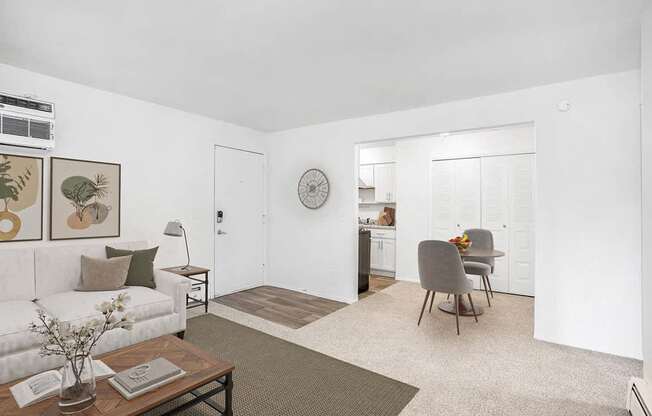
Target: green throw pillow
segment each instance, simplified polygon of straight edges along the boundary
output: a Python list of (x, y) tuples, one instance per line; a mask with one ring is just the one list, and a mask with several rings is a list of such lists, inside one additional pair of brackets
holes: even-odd
[(158, 248), (158, 247), (142, 250), (135, 250), (135, 251), (113, 248), (106, 245), (106, 254), (108, 258), (127, 256), (132, 256), (131, 263), (128, 271), (126, 283), (127, 286), (142, 286), (154, 289), (156, 286), (154, 279), (154, 269), (153, 264)]

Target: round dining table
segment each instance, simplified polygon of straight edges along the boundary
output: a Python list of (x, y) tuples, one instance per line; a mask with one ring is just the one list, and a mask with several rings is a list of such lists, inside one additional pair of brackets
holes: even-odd
[[(492, 258), (502, 257), (506, 254), (502, 251), (489, 249), (475, 248), (472, 246), (464, 251), (460, 251), (460, 255), (463, 261), (471, 257), (475, 258), (479, 257)], [(460, 296), (459, 314), (462, 316), (473, 316), (473, 310), (465, 297), (466, 296)], [(451, 300), (446, 300), (438, 305), (439, 309), (446, 313), (455, 314), (455, 303)], [(476, 315), (480, 315), (484, 312), (482, 307), (478, 306), (474, 303)]]

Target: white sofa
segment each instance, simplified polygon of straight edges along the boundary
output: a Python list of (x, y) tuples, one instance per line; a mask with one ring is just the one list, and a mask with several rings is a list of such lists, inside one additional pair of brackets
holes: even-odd
[[(133, 330), (118, 329), (105, 334), (94, 350), (95, 355), (167, 334), (181, 333), (186, 327), (186, 295), (190, 289), (189, 280), (180, 276), (155, 269), (156, 290), (143, 287), (129, 287), (118, 291), (80, 292), (73, 290), (80, 285), (81, 255), (106, 258), (105, 244), (99, 245), (65, 246), (0, 250), (0, 384), (62, 365), (61, 357), (39, 357), (39, 338), (28, 330), (29, 323), (35, 321), (37, 309), (42, 309), (50, 315), (66, 322), (78, 323), (101, 316), (94, 306), (122, 292), (127, 292), (131, 298), (126, 309), (134, 314), (135, 322)], [(134, 250), (147, 248), (147, 242), (130, 242), (126, 243), (109, 243), (110, 246)]]

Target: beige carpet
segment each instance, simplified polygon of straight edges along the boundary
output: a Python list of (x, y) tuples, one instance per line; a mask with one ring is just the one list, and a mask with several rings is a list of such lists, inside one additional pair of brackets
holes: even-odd
[[(424, 293), (416, 284), (400, 282), (383, 291), (344, 308), (298, 330), (293, 330), (212, 302), (210, 312), (414, 386), (421, 390), (402, 412), (401, 416), (436, 415), (627, 415), (623, 409), (627, 381), (630, 376), (642, 374), (642, 362), (533, 340), (533, 299), (529, 298), (497, 294), (491, 308), (487, 308), (483, 292), (474, 294), (475, 303), (485, 307), (485, 313), (476, 325), (472, 317), (461, 320), (461, 336), (455, 336), (455, 317), (435, 310), (424, 318), (419, 328), (416, 324)], [(446, 296), (438, 295), (435, 302), (444, 300)]]

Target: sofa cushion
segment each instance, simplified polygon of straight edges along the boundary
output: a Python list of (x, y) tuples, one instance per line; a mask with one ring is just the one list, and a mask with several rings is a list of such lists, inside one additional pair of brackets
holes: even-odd
[(8, 301), (15, 300), (32, 301), (36, 296), (35, 292), (34, 265), (34, 249), (6, 249), (0, 250), (0, 301)]
[(33, 322), (37, 323), (37, 314), (38, 306), (32, 302), (28, 301), (5, 301), (0, 303), (0, 337), (0, 356), (6, 355), (40, 346), (40, 337), (30, 332), (29, 328), (29, 324)]
[[(81, 280), (81, 255), (98, 258), (106, 258), (105, 249), (105, 245), (95, 245), (65, 246), (40, 247), (35, 249), (35, 281), (36, 297), (41, 298), (62, 292), (70, 291), (80, 286)], [(133, 250), (140, 249), (147, 247), (147, 242), (137, 242), (115, 243), (117, 247)]]
[(132, 313), (136, 322), (143, 321), (165, 315), (172, 314), (174, 310), (173, 299), (165, 294), (152, 289), (137, 286), (113, 291), (101, 291), (89, 292), (69, 291), (51, 295), (38, 300), (38, 305), (44, 309), (52, 316), (75, 325), (83, 323), (90, 319), (101, 318), (100, 312), (96, 310), (95, 306), (105, 301), (109, 301), (120, 293), (126, 292), (131, 297), (126, 306), (126, 311)]
[(131, 256), (117, 257), (109, 259), (94, 258), (81, 255), (81, 261), (82, 285), (75, 290), (82, 291), (104, 291), (117, 290), (123, 288), (125, 284), (131, 260)]
[(126, 286), (145, 286), (153, 289), (156, 288), (154, 277), (154, 268), (153, 264), (158, 250), (158, 246), (152, 248), (140, 250), (133, 250), (117, 249), (106, 245), (106, 255), (109, 259), (117, 257), (127, 256), (131, 256), (131, 261), (126, 282)]

